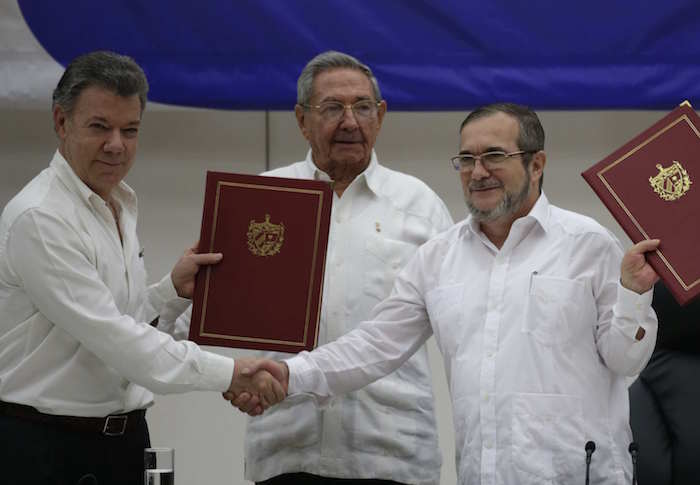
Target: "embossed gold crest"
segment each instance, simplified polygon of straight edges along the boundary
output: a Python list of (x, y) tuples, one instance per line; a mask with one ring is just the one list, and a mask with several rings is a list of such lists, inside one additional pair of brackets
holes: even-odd
[(663, 200), (670, 201), (676, 200), (683, 196), (689, 189), (692, 182), (689, 177), (687, 172), (678, 161), (673, 161), (672, 165), (664, 169), (660, 163), (655, 166), (660, 171), (657, 175), (649, 178), (649, 182), (654, 190)]
[(251, 220), (249, 225), (247, 234), (248, 240), (248, 247), (251, 252), (258, 256), (271, 256), (279, 253), (284, 241), (284, 232), (285, 228), (283, 223), (277, 224), (270, 223), (270, 214), (265, 214), (265, 222), (258, 222)]

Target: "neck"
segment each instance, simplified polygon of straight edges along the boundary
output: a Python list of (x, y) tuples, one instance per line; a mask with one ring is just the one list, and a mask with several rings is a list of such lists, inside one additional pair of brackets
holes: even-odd
[(531, 192), (532, 194), (520, 207), (516, 212), (509, 214), (505, 214), (493, 220), (480, 222), (480, 229), (495, 246), (500, 249), (503, 245), (508, 236), (513, 223), (518, 219), (529, 214), (536, 203), (540, 195), (539, 190)]
[(506, 221), (497, 221), (480, 222), (480, 229), (489, 240), (499, 249), (501, 249), (509, 234), (514, 219)]
[(312, 157), (313, 162), (319, 170), (327, 174), (332, 181), (333, 191), (340, 197), (357, 176), (364, 172), (368, 167), (371, 160), (368, 160), (363, 163), (356, 163), (344, 161), (340, 162), (332, 160), (328, 160), (325, 164), (320, 164), (316, 161), (316, 157)]
[(123, 236), (121, 230), (119, 218), (119, 212), (115, 202), (110, 196), (109, 198), (105, 199), (112, 213), (116, 226), (119, 236), (121, 242), (123, 245)]
[(345, 190), (350, 184), (352, 180), (348, 181), (333, 181), (332, 184), (333, 191), (336, 193), (339, 198), (341, 197)]

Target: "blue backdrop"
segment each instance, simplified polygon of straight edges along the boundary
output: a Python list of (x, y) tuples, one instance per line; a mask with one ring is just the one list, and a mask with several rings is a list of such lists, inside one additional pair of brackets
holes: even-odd
[(155, 0), (64, 0), (52, 2), (18, 0), (24, 18), (41, 44), (61, 65), (82, 52), (102, 48), (132, 55), (145, 69), (151, 84), (150, 100), (171, 104), (228, 109), (291, 109), (296, 100), (296, 78), (307, 60), (323, 50), (334, 49), (354, 54), (373, 68), (391, 110), (462, 110), (493, 101), (507, 100), (547, 109), (645, 108), (670, 109), (685, 99), (700, 102), (700, 0), (566, 1), (483, 0), (479, 1), (355, 0), (209, 0), (198, 2)]

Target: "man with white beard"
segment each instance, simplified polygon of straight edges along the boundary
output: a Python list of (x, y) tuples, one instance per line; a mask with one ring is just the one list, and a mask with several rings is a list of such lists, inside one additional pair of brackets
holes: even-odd
[[(626, 450), (631, 439), (626, 377), (639, 373), (649, 359), (656, 341), (657, 321), (651, 306), (652, 287), (658, 277), (643, 255), (659, 246), (659, 240), (642, 241), (624, 253), (615, 237), (591, 218), (551, 205), (541, 189), (545, 164), (544, 131), (536, 114), (524, 106), (502, 103), (476, 109), (462, 122), (460, 152), (451, 162), (459, 172), (470, 216), (422, 246), (397, 277), (391, 295), (375, 308), (369, 320), (334, 342), (283, 362), (261, 361), (250, 369), (265, 368), (279, 375), (287, 371), (288, 394), (314, 393), (322, 404), (331, 397), (357, 389), (393, 371), (433, 334), (443, 355), (452, 398), (459, 484), (510, 484), (573, 483), (585, 476), (585, 445), (590, 439), (598, 445), (590, 483), (630, 484), (632, 467)], [(246, 407), (239, 399), (234, 404)]]

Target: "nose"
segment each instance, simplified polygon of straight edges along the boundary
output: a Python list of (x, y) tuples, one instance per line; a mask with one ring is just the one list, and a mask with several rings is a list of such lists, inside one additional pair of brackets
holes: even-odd
[(109, 134), (104, 144), (103, 148), (105, 152), (114, 153), (120, 153), (124, 151), (125, 147), (123, 136), (120, 130), (115, 128), (109, 132)]
[(345, 129), (353, 129), (359, 126), (357, 119), (353, 110), (352, 109), (351, 105), (346, 105), (341, 118), (341, 126)]
[(490, 172), (486, 169), (480, 157), (476, 157), (474, 161), (475, 163), (473, 168), (471, 172), (471, 178), (476, 179), (481, 179), (490, 177)]

